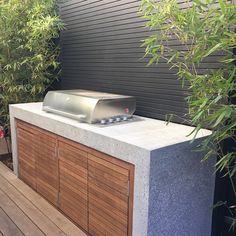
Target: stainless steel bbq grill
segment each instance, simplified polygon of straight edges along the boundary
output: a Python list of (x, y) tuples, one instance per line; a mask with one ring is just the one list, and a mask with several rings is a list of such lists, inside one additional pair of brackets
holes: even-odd
[(99, 92), (92, 91), (86, 90), (62, 90), (60, 91), (52, 91), (48, 92), (44, 99), (43, 106), (43, 110), (49, 112), (55, 113), (64, 116), (84, 122), (91, 123), (99, 123), (103, 124), (117, 122), (125, 121), (131, 118), (136, 108), (136, 101), (135, 97), (122, 95)]

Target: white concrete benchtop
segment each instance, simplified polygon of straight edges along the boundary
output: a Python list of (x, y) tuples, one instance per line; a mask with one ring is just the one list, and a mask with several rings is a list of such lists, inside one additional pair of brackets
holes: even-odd
[[(79, 131), (82, 131), (84, 136), (87, 133), (93, 133), (104, 138), (111, 138), (127, 145), (133, 145), (142, 149), (149, 151), (186, 141), (191, 140), (191, 137), (186, 137), (193, 129), (193, 127), (179, 124), (169, 123), (167, 126), (165, 121), (157, 120), (148, 118), (140, 117), (141, 120), (113, 125), (101, 127), (101, 126), (83, 123), (64, 117), (42, 111), (42, 103), (29, 103), (25, 104), (10, 105), (10, 109), (18, 118), (39, 126), (54, 133), (64, 136), (64, 132), (67, 136), (66, 130), (62, 130), (63, 127), (58, 126), (58, 124), (67, 124), (66, 128), (75, 128)], [(69, 138), (82, 143), (89, 141), (83, 139), (82, 135), (76, 136), (71, 132)], [(203, 137), (210, 134), (210, 131), (206, 130), (201, 130), (198, 135), (198, 137)], [(91, 143), (91, 146), (97, 147), (97, 143)], [(45, 121), (45, 117), (48, 121), (42, 124), (41, 120)], [(53, 122), (52, 125), (48, 123)]]
[[(14, 168), (15, 173), (18, 174), (17, 143), (16, 140), (15, 123), (15, 119), (19, 119), (54, 133), (105, 153), (135, 165), (135, 179), (133, 232), (133, 236), (158, 235), (177, 235), (178, 229), (172, 227), (177, 224), (181, 231), (185, 226), (186, 235), (182, 230), (180, 236), (189, 235), (207, 235), (210, 230), (211, 219), (206, 219), (206, 214), (209, 216), (203, 208), (210, 207), (213, 199), (214, 183), (212, 163), (204, 166), (200, 165), (201, 154), (192, 153), (193, 144), (188, 143), (193, 138), (188, 136), (194, 127), (172, 123), (166, 124), (167, 122), (148, 118), (136, 117), (137, 121), (117, 124), (118, 125), (102, 126), (83, 123), (64, 117), (42, 111), (42, 103), (29, 103), (23, 104), (10, 105), (10, 112), (13, 152)], [(206, 181), (205, 185), (200, 190), (200, 194), (204, 193), (204, 198), (191, 199), (198, 202), (194, 207), (200, 209), (196, 216), (205, 219), (203, 230), (199, 229), (199, 225), (204, 219), (186, 219), (194, 216), (187, 216), (189, 209), (179, 210), (184, 216), (175, 222), (171, 222), (172, 216), (166, 216), (164, 210), (162, 216), (156, 216), (157, 212), (161, 212), (160, 208), (152, 206), (156, 200), (160, 201), (165, 199), (164, 205), (168, 204), (168, 198), (186, 192), (191, 195), (192, 192), (191, 185), (202, 185), (202, 181)], [(166, 181), (169, 173), (169, 183), (164, 183), (170, 186), (176, 178), (176, 172), (182, 171), (182, 177), (177, 174), (179, 180), (171, 196), (167, 196), (168, 193), (161, 189), (163, 184), (151, 179), (160, 173), (160, 177), (163, 170), (166, 170)], [(209, 135), (211, 131), (205, 130), (201, 130), (198, 134), (198, 139)], [(163, 221), (168, 219), (173, 225), (167, 226)], [(189, 178), (189, 169), (191, 165), (192, 172)], [(174, 166), (168, 166), (171, 160)], [(156, 170), (152, 169), (155, 162)], [(204, 192), (209, 192), (207, 197)], [(164, 193), (163, 199), (160, 194)], [(164, 163), (169, 163), (166, 167)], [(151, 188), (155, 185), (155, 189)]]

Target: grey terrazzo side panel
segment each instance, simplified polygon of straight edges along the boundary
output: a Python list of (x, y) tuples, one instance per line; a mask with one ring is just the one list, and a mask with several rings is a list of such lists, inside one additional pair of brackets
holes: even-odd
[(187, 142), (182, 143), (163, 148), (153, 152), (151, 158), (150, 181), (149, 212), (148, 236), (211, 236), (212, 207), (213, 203), (214, 189), (215, 180), (214, 171), (215, 158), (212, 157), (210, 160), (203, 163), (201, 162), (202, 154), (197, 152), (192, 151), (199, 140), (191, 144)]

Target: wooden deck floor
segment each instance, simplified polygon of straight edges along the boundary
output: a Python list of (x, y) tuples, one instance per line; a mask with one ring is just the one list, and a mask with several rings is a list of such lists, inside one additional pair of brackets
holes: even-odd
[(0, 162), (0, 235), (9, 236), (21, 236), (25, 235), (32, 236), (40, 236), (44, 235), (55, 236), (63, 235), (74, 236), (83, 236), (87, 235), (84, 233), (70, 221), (38, 194), (15, 176), (5, 165)]

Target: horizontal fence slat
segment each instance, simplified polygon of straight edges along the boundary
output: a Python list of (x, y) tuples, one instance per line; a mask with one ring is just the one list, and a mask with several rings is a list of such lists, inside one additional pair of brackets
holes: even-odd
[[(170, 65), (167, 65), (162, 59), (158, 65), (146, 66), (150, 57), (144, 58), (145, 48), (141, 46), (143, 40), (152, 35), (158, 33), (158, 30), (151, 31), (145, 27), (146, 20), (142, 18), (138, 12), (141, 0), (70, 0), (59, 4), (61, 16), (67, 27), (61, 33), (61, 54), (62, 64), (61, 89), (88, 89), (107, 92), (125, 94), (135, 96), (137, 100), (137, 109), (136, 114), (157, 119), (165, 119), (165, 114), (175, 114), (173, 121), (181, 123), (188, 123), (188, 117), (185, 115), (188, 111), (186, 99), (190, 92), (188, 88), (188, 81), (183, 88), (181, 80), (178, 80), (177, 69), (170, 70)], [(197, 70), (203, 75), (212, 69), (216, 69), (220, 67), (221, 53), (207, 57)], [(167, 43), (177, 50), (185, 51), (186, 47), (182, 45), (174, 37)], [(187, 1), (179, 1), (182, 8), (188, 7)]]

